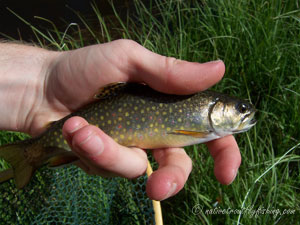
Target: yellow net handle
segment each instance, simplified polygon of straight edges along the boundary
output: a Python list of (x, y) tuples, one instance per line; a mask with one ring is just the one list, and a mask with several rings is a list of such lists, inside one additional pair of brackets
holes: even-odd
[[(154, 209), (155, 223), (157, 225), (163, 225), (163, 222), (162, 213), (160, 201), (152, 200), (153, 208)], [(152, 174), (153, 171), (150, 163), (148, 159), (148, 163), (147, 170), (146, 172), (148, 177)]]

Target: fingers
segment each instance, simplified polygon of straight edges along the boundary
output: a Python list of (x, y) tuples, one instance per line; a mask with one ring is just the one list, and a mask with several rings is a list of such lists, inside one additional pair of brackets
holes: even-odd
[(189, 94), (204, 90), (221, 80), (225, 71), (225, 65), (221, 60), (205, 63), (189, 62), (170, 57), (161, 56), (148, 50), (137, 44), (132, 45), (136, 45), (130, 53), (130, 62), (135, 68), (131, 74), (135, 79), (146, 83), (156, 90), (167, 93), (174, 94)]
[[(203, 90), (208, 88), (219, 81), (223, 77), (225, 70), (225, 65), (221, 60), (207, 63), (199, 63), (180, 60), (170, 57), (166, 57), (152, 52), (133, 41), (127, 40), (118, 40), (109, 44), (120, 46), (119, 47), (119, 52), (121, 48), (123, 54), (118, 56), (119, 58), (118, 63), (122, 62), (122, 67), (120, 67), (127, 75), (125, 79), (130, 81), (146, 83), (153, 88), (159, 91), (172, 94), (189, 94)], [(124, 67), (124, 62), (126, 62), (127, 67)]]
[(178, 148), (169, 148), (167, 149), (157, 149), (153, 150), (154, 157), (159, 164), (159, 169), (152, 173), (147, 182), (146, 191), (148, 195), (151, 199), (159, 200), (163, 200), (172, 196), (179, 192), (183, 187), (191, 171), (192, 167), (192, 162), (188, 155), (185, 153), (184, 149)]
[(116, 175), (128, 178), (135, 178), (145, 173), (147, 166), (147, 157), (145, 152), (137, 148), (127, 148), (118, 144), (97, 127), (88, 124), (83, 118), (77, 117), (72, 117), (66, 121), (63, 127), (63, 134), (73, 151), (79, 156), (81, 161), (78, 165), (80, 167), (90, 174), (95, 174), (103, 176), (112, 176)]
[(207, 143), (207, 145), (214, 160), (215, 164), (214, 168), (214, 172), (216, 177), (219, 181), (221, 183), (227, 185), (233, 182), (237, 174), (238, 169), (241, 163), (241, 157), (239, 149), (237, 144), (233, 136), (231, 135)]

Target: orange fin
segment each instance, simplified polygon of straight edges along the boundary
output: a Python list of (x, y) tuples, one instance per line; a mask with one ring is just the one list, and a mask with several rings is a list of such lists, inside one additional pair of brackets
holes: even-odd
[(116, 82), (107, 85), (99, 89), (99, 91), (94, 95), (94, 99), (105, 99), (110, 97), (115, 96), (128, 85), (127, 84), (126, 82)]
[(176, 130), (172, 132), (169, 134), (184, 135), (191, 136), (197, 138), (203, 138), (207, 137), (210, 133), (211, 132), (200, 132), (194, 131), (180, 130)]
[(48, 163), (48, 167), (54, 168), (66, 165), (74, 162), (80, 159), (77, 156), (71, 152), (66, 152), (66, 153), (58, 155), (52, 157), (47, 161)]

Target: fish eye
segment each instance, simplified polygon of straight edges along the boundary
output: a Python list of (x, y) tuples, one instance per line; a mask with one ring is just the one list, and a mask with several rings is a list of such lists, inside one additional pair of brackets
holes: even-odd
[(247, 112), (248, 108), (248, 106), (244, 103), (238, 103), (236, 107), (239, 112), (243, 114)]

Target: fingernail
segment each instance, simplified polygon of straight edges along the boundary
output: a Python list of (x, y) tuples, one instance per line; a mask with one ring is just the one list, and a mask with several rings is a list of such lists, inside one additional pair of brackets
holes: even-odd
[(223, 61), (219, 59), (217, 60), (204, 63), (207, 64), (216, 64), (220, 62), (221, 62)]
[(237, 175), (237, 169), (233, 169), (232, 172), (233, 176), (230, 182), (228, 183), (230, 184), (234, 181)]
[(104, 148), (103, 143), (101, 139), (98, 135), (92, 134), (90, 134), (87, 138), (80, 143), (78, 147), (82, 150), (80, 151), (83, 152), (89, 157), (96, 157), (100, 155), (103, 152)]
[(82, 127), (82, 123), (77, 123), (73, 126), (75, 127), (71, 127), (73, 128), (67, 131), (70, 135), (71, 134), (78, 130)]
[(169, 191), (165, 196), (163, 199), (163, 200), (168, 198), (172, 196), (175, 192), (177, 188), (177, 184), (176, 183), (172, 183)]

